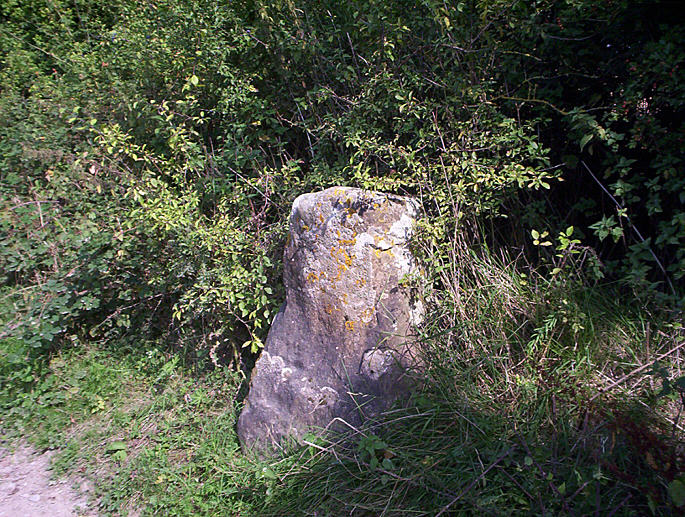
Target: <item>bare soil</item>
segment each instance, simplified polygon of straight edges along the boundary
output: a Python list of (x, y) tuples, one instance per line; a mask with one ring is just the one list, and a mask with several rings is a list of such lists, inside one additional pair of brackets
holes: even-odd
[(71, 479), (51, 480), (50, 459), (54, 451), (39, 453), (26, 444), (20, 444), (12, 450), (0, 446), (0, 517), (72, 517), (93, 516), (97, 514), (88, 508), (88, 492), (90, 488), (88, 481)]

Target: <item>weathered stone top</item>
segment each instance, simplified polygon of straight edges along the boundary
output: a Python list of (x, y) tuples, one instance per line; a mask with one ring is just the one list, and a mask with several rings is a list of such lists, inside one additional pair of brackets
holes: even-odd
[(377, 414), (406, 392), (409, 385), (405, 370), (415, 364), (410, 336), (412, 327), (422, 316), (422, 306), (413, 300), (402, 280), (414, 271), (414, 261), (408, 247), (419, 206), (413, 199), (346, 187), (334, 187), (321, 192), (302, 195), (295, 200), (290, 217), (290, 233), (284, 256), (284, 281), (286, 289), (286, 303), (274, 320), (265, 348), (254, 369), (250, 392), (238, 425), (239, 435), (244, 445), (274, 442), (286, 435), (300, 436), (314, 427), (325, 427), (336, 417), (358, 424), (367, 415)]

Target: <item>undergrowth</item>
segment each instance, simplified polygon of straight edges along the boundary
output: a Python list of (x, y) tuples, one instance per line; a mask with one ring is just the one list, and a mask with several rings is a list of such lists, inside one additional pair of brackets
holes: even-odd
[[(55, 353), (20, 393), (3, 382), (5, 410), (2, 425), (8, 436), (24, 435), (40, 448), (57, 448), (56, 473), (77, 471), (97, 481), (93, 504), (105, 515), (513, 515), (528, 514), (553, 515), (676, 515), (684, 456), (679, 386), (663, 397), (663, 385), (682, 376), (682, 327), (666, 315), (655, 315), (616, 298), (607, 286), (597, 287), (574, 280), (544, 277), (519, 261), (505, 261), (486, 250), (455, 249), (453, 257), (459, 276), (446, 275), (454, 284), (427, 296), (435, 306), (420, 332), (425, 368), (417, 379), (420, 387), (405, 405), (340, 436), (309, 437), (303, 445), (285, 447), (269, 460), (241, 452), (235, 431), (242, 377), (228, 368), (205, 370), (184, 366), (180, 358), (149, 345), (133, 350), (79, 343)], [(7, 366), (17, 342), (3, 341), (3, 369)]]
[[(424, 329), (422, 337), (427, 368), (420, 380), (425, 388), (406, 406), (336, 441), (312, 442), (300, 458), (301, 469), (282, 471), (274, 483), (279, 490), (267, 503), (267, 514), (346, 515), (585, 515), (677, 515), (677, 478), (683, 470), (683, 427), (678, 420), (681, 400), (655, 397), (662, 387), (650, 368), (631, 375), (656, 357), (682, 346), (682, 328), (655, 317), (614, 297), (608, 289), (546, 280), (529, 269), (524, 281), (516, 263), (503, 264), (491, 255), (462, 254), (453, 257), (462, 276), (452, 294), (459, 293), (461, 302), (442, 300), (442, 309)], [(681, 363), (670, 354), (669, 372), (682, 375)]]

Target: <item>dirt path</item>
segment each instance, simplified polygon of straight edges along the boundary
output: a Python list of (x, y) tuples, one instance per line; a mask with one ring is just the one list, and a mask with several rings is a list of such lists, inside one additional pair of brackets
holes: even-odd
[(31, 448), (23, 444), (12, 451), (0, 447), (0, 517), (51, 517), (94, 516), (94, 513), (87, 511), (87, 496), (88, 484), (82, 481), (79, 491), (72, 488), (74, 482), (69, 480), (51, 481), (50, 460), (53, 452), (38, 454)]

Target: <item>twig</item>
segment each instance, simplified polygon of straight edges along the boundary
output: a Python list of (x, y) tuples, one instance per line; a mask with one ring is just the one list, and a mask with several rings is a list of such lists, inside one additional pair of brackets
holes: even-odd
[[(255, 190), (266, 199), (268, 199), (268, 194), (263, 191), (253, 184), (244, 176), (239, 172), (227, 165), (227, 169), (233, 173), (238, 177), (244, 181), (248, 186)], [(285, 210), (277, 203), (271, 200), (271, 204), (283, 212)]]
[(65, 59), (60, 58), (54, 54), (43, 49), (15, 35), (10, 32), (3, 29), (5, 33), (16, 40), (29, 46), (45, 54), (62, 63), (69, 63)]
[(494, 23), (499, 20), (500, 16), (507, 12), (509, 12), (516, 3), (516, 0), (507, 5), (501, 10), (491, 19), (469, 43), (469, 48), (472, 48), (474, 44), (489, 28)]
[(45, 225), (41, 208), (40, 202), (37, 200), (35, 200), (35, 203), (38, 210), (40, 222), (41, 224), (41, 228), (45, 226)]
[(564, 41), (584, 41), (592, 38), (597, 35), (595, 34), (589, 36), (578, 38), (563, 37), (559, 36), (554, 36), (549, 34), (545, 34), (546, 38)]
[(435, 517), (439, 517), (445, 513), (449, 508), (471, 490), (475, 484), (481, 480), (486, 474), (512, 452), (513, 446), (503, 453), (475, 479), (445, 506), (441, 510)]
[(545, 105), (553, 109), (562, 115), (568, 115), (569, 113), (565, 111), (551, 103), (547, 101), (542, 99), (530, 98), (526, 98), (510, 96), (498, 96), (491, 100), (495, 101), (499, 99), (509, 100), (526, 103), (527, 102), (540, 103)]
[(534, 498), (513, 476), (506, 471), (506, 469), (501, 469), (502, 473), (506, 475), (523, 493), (527, 495), (531, 502)]
[(355, 67), (357, 68), (357, 73), (359, 73), (359, 66), (356, 53), (351, 39), (348, 31), (346, 34), (350, 47), (352, 51), (352, 55), (355, 63)]
[[(624, 210), (624, 208), (604, 186), (594, 174), (583, 160), (580, 160), (582, 164), (594, 180), (616, 205), (620, 210)], [(673, 295), (677, 295), (675, 289), (665, 268), (650, 246), (647, 247), (647, 248), (662, 272), (670, 288)], [(631, 220), (627, 214), (623, 214), (632, 229), (640, 240), (644, 243), (645, 239)]]
[(35, 204), (38, 205), (41, 203), (59, 203), (59, 201), (55, 200), (34, 200), (26, 202), (25, 202), (9, 207), (10, 210), (15, 210), (23, 206)]
[[(638, 402), (642, 407), (643, 405), (644, 409), (652, 413), (653, 414), (658, 414), (656, 410), (651, 406), (647, 404), (644, 401), (640, 400)], [(685, 433), (685, 428), (684, 428), (676, 423), (678, 422), (674, 422), (674, 424), (677, 428), (681, 432)]]
[(632, 494), (628, 494), (621, 502), (621, 503), (612, 510), (607, 516), (607, 517), (611, 517), (616, 514), (617, 511), (626, 504), (628, 500), (632, 497)]
[(617, 380), (613, 382), (608, 386), (599, 389), (599, 392), (594, 395), (589, 401), (590, 403), (594, 400), (600, 395), (608, 391), (618, 385), (622, 383), (626, 380), (639, 373), (643, 371), (657, 362), (663, 359), (681, 348), (685, 346), (685, 341), (670, 350), (659, 356), (653, 361), (646, 364), (638, 368), (623, 376)]
[(585, 481), (569, 498), (569, 501), (571, 501), (585, 489), (591, 482), (591, 480), (587, 480), (589, 481)]
[(315, 154), (313, 149), (312, 142), (310, 136), (310, 132), (308, 128), (304, 125), (305, 121), (298, 104), (296, 104), (297, 109), (305, 131), (309, 145), (310, 154), (311, 154), (313, 160), (315, 158)]

